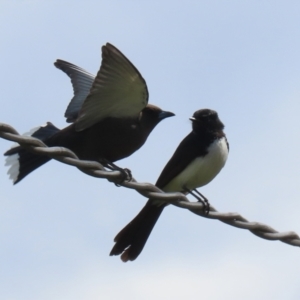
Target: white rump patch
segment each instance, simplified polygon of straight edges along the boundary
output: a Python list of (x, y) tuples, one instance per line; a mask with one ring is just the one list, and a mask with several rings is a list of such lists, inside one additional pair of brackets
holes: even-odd
[(20, 165), (19, 164), (19, 154), (17, 153), (12, 155), (11, 155), (6, 158), (5, 166), (9, 166), (7, 173), (8, 174), (10, 179), (15, 183), (17, 179), (18, 178)]
[[(7, 174), (8, 174), (10, 179), (15, 183), (18, 177), (19, 173), (20, 166), (19, 161), (19, 154), (17, 153), (6, 157), (5, 162), (5, 166), (8, 166), (9, 168)], [(21, 135), (26, 136), (32, 136), (32, 134), (33, 134), (42, 127), (44, 127), (48, 125), (47, 124), (33, 128), (29, 131)], [(14, 148), (19, 146), (19, 144), (18, 143), (14, 143), (11, 148)]]

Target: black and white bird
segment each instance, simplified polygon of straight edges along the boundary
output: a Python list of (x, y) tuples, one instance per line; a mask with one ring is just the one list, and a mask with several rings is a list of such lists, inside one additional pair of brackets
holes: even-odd
[[(225, 165), (229, 151), (229, 145), (223, 131), (224, 127), (218, 116), (217, 112), (209, 109), (202, 109), (195, 112), (190, 119), (192, 122), (192, 132), (186, 136), (180, 144), (160, 175), (155, 185), (166, 192), (181, 192), (185, 194), (191, 193), (197, 188), (205, 185), (215, 178), (215, 177)], [(154, 226), (163, 210), (167, 204), (150, 199), (135, 218), (117, 234), (114, 240), (115, 244), (109, 255), (121, 255), (121, 259), (125, 262), (129, 260), (135, 260), (141, 252)]]
[[(98, 161), (106, 165), (129, 156), (141, 147), (146, 141), (149, 135), (158, 123), (165, 118), (175, 116), (172, 112), (164, 111), (156, 106), (147, 103), (149, 96), (146, 82), (134, 65), (114, 46), (108, 43), (102, 47), (102, 61), (100, 69), (96, 77), (81, 68), (62, 60), (56, 60), (55, 66), (65, 72), (71, 79), (74, 91), (74, 95), (65, 113), (67, 120), (71, 125), (61, 130), (49, 122), (45, 125), (36, 128), (29, 133), (32, 137), (40, 139), (48, 146), (61, 146), (71, 149), (80, 159)], [(49, 161), (50, 157), (33, 154), (18, 146), (7, 151), (4, 155), (8, 157), (5, 164), (9, 166), (8, 174), (15, 184), (37, 168)]]

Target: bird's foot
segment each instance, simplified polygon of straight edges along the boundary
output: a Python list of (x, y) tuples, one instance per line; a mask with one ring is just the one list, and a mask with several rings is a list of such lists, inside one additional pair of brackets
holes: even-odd
[(115, 185), (119, 187), (122, 182), (127, 181), (131, 181), (132, 179), (132, 175), (131, 170), (127, 168), (123, 168), (119, 167), (115, 164), (106, 160), (102, 162), (105, 167), (113, 171), (119, 171), (121, 174), (121, 178), (120, 178), (118, 183), (115, 183)]
[(114, 184), (118, 187), (120, 186), (120, 184), (118, 183), (122, 183), (125, 181), (129, 181), (128, 182), (132, 180), (132, 174), (130, 169), (126, 168), (119, 168), (119, 167), (116, 169), (114, 169), (120, 171), (120, 172), (122, 176), (120, 180), (120, 181), (121, 182), (117, 183)]
[(187, 192), (194, 196), (197, 200), (203, 204), (203, 211), (206, 217), (209, 213), (210, 209), (210, 204), (208, 199), (196, 189), (193, 190), (185, 189)]

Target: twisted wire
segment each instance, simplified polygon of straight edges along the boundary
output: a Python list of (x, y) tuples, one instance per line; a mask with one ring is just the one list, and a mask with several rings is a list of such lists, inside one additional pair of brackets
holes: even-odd
[(278, 240), (284, 243), (295, 246), (300, 246), (300, 238), (294, 231), (284, 232), (279, 232), (267, 225), (259, 222), (250, 222), (238, 213), (220, 213), (211, 205), (209, 215), (206, 215), (203, 210), (203, 204), (199, 202), (190, 202), (184, 194), (178, 192), (174, 193), (166, 193), (161, 190), (152, 184), (148, 183), (139, 183), (133, 178), (124, 181), (124, 174), (117, 169), (109, 170), (98, 162), (94, 161), (81, 160), (69, 149), (62, 147), (47, 147), (41, 140), (28, 136), (20, 135), (14, 128), (7, 124), (0, 123), (0, 137), (4, 139), (16, 142), (29, 151), (41, 155), (46, 155), (54, 159), (66, 164), (77, 167), (81, 171), (93, 177), (104, 178), (117, 185), (136, 190), (140, 194), (147, 198), (151, 198), (171, 204), (181, 208), (187, 209), (200, 216), (212, 219), (216, 219), (226, 224), (242, 229), (246, 229), (258, 237), (269, 240)]

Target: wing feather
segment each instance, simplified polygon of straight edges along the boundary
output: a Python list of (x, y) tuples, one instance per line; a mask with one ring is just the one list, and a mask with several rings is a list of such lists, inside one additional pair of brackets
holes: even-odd
[(75, 65), (63, 60), (58, 59), (54, 64), (56, 67), (64, 72), (70, 77), (71, 81), (73, 87), (74, 95), (69, 104), (66, 110), (65, 115), (68, 123), (74, 122), (77, 118), (80, 110), (86, 98), (89, 94), (95, 78), (96, 77), (83, 69)]
[(186, 136), (179, 145), (161, 173), (156, 183), (156, 186), (162, 189), (167, 185), (193, 161), (196, 157), (201, 155), (205, 155), (206, 151), (204, 148), (201, 153), (200, 149), (204, 147), (199, 147), (199, 143), (202, 142), (198, 140), (193, 132), (192, 132)]
[(94, 81), (89, 94), (83, 104), (76, 122), (76, 130), (81, 131), (108, 117), (125, 118), (132, 118), (137, 117), (142, 109), (147, 105), (149, 96), (147, 86), (145, 81), (139, 72), (131, 62), (116, 48), (108, 43), (102, 47), (102, 63), (99, 71)]

